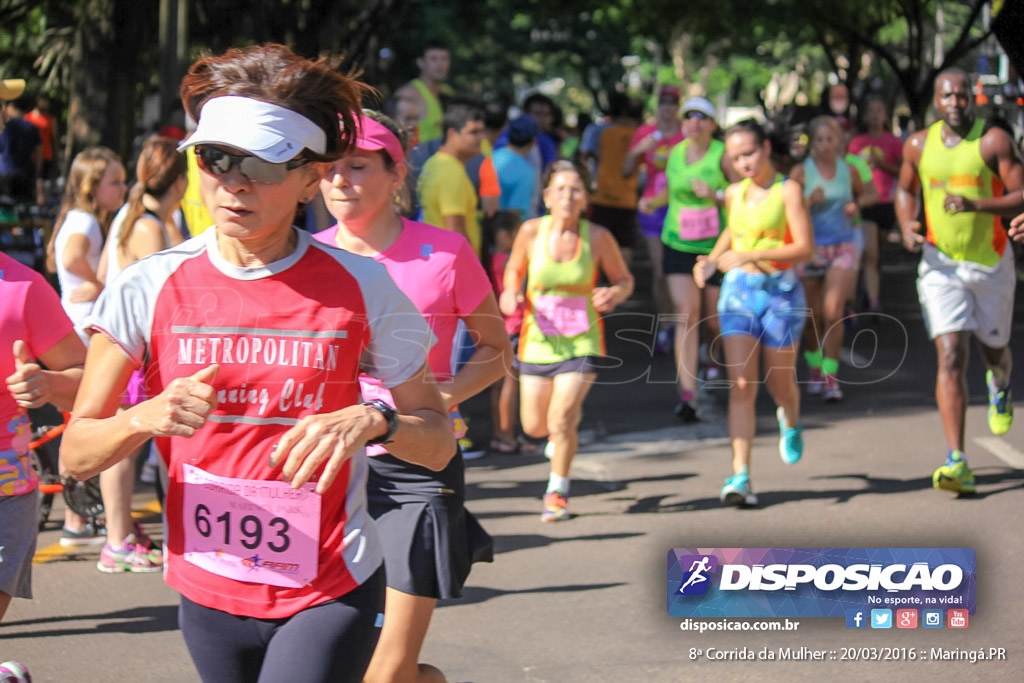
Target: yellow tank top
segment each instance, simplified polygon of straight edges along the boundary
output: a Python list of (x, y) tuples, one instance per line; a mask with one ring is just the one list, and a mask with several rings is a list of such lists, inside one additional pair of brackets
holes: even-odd
[(195, 236), (200, 234), (213, 224), (212, 220), (200, 195), (199, 187), (200, 175), (194, 147), (190, 147), (186, 150), (187, 164), (187, 184), (186, 191), (181, 203), (182, 212), (190, 235)]
[[(736, 251), (747, 251), (776, 248), (792, 242), (788, 226), (783, 198), (783, 187), (785, 179), (778, 173), (765, 201), (759, 204), (751, 206), (746, 203), (747, 192), (753, 181), (751, 177), (740, 180), (738, 191), (734, 194), (728, 213), (728, 228), (731, 234), (731, 248)], [(793, 263), (770, 262), (772, 266), (780, 270), (791, 268)]]
[(961, 213), (951, 216), (945, 209), (945, 200), (948, 193), (974, 200), (1003, 195), (1003, 184), (982, 158), (980, 147), (985, 121), (977, 119), (966, 137), (953, 148), (946, 147), (942, 142), (941, 131), (944, 121), (939, 121), (929, 127), (919, 166), (927, 229), (927, 241), (952, 259), (975, 262), (987, 266), (995, 266), (1006, 249), (1007, 236), (1000, 219), (992, 214), (978, 213)]

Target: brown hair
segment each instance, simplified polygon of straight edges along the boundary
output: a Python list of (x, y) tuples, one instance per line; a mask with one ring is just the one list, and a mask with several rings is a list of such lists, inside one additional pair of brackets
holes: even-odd
[(837, 141), (841, 139), (842, 129), (840, 125), (832, 115), (822, 115), (816, 117), (810, 121), (807, 130), (809, 137), (813, 140), (814, 134), (819, 127), (828, 127), (836, 137)]
[(303, 155), (316, 161), (333, 161), (343, 156), (354, 143), (356, 126), (355, 118), (362, 96), (370, 88), (351, 77), (336, 71), (340, 60), (323, 57), (314, 61), (299, 56), (286, 46), (274, 43), (227, 50), (222, 56), (206, 56), (193, 64), (182, 81), (180, 96), (186, 110), (197, 122), (203, 104), (211, 98), (229, 95), (248, 97), (287, 108), (308, 118), (326, 133), (325, 153), (319, 154), (307, 149)]
[(111, 164), (121, 164), (121, 158), (109, 148), (97, 146), (85, 149), (76, 156), (71, 165), (60, 210), (47, 244), (47, 269), (51, 272), (56, 272), (55, 241), (58, 233), (69, 211), (75, 209), (87, 212), (98, 220), (105, 238), (112, 214), (99, 208), (96, 202), (95, 191)]
[(177, 151), (177, 141), (171, 138), (162, 136), (155, 136), (145, 140), (136, 165), (136, 175), (137, 179), (128, 196), (128, 207), (122, 225), (118, 241), (118, 249), (124, 249), (134, 229), (136, 221), (146, 212), (142, 200), (146, 194), (160, 200), (176, 181), (185, 176), (187, 172), (187, 161), (185, 155)]
[(571, 172), (577, 174), (580, 178), (585, 189), (589, 192), (590, 183), (589, 174), (583, 167), (571, 161), (565, 160), (557, 160), (548, 165), (544, 173), (542, 183), (542, 188), (546, 189), (550, 184), (553, 178), (557, 173), (566, 172)]

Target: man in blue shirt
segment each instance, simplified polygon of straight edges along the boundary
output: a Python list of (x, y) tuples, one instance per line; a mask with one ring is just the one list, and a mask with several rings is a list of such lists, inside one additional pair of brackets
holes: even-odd
[(535, 210), (537, 203), (539, 180), (534, 167), (529, 160), (529, 155), (535, 144), (539, 131), (538, 125), (532, 116), (525, 114), (510, 122), (507, 133), (507, 146), (497, 149), (493, 154), (493, 161), (501, 188), (500, 209), (518, 209), (524, 220), (538, 215)]

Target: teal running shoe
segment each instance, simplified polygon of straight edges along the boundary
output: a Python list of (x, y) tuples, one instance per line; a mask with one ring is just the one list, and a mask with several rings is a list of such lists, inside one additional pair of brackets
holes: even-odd
[(780, 406), (777, 410), (777, 418), (780, 430), (779, 453), (781, 458), (784, 463), (792, 465), (800, 461), (803, 451), (802, 426), (798, 425), (795, 427), (786, 427), (783, 410)]
[(933, 488), (952, 491), (959, 494), (968, 495), (976, 493), (976, 488), (973, 473), (967, 465), (964, 454), (958, 450), (950, 450), (944, 465), (936, 469), (933, 474)]
[(721, 489), (720, 498), (723, 503), (740, 507), (751, 506), (755, 506), (758, 502), (758, 498), (752, 491), (748, 474), (744, 472), (733, 475), (725, 480), (725, 486)]
[(986, 380), (988, 392), (988, 421), (991, 432), (995, 435), (1002, 435), (1007, 433), (1012, 425), (1013, 417), (1012, 390), (1008, 387), (1000, 390), (995, 387), (991, 370), (986, 372)]

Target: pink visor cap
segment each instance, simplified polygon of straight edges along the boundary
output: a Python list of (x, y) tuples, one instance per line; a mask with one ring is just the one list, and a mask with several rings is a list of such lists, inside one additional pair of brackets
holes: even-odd
[(403, 148), (397, 136), (384, 125), (369, 117), (360, 114), (357, 118), (358, 135), (356, 142), (356, 148), (365, 151), (374, 151), (383, 150), (394, 163), (403, 163), (405, 158)]

